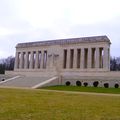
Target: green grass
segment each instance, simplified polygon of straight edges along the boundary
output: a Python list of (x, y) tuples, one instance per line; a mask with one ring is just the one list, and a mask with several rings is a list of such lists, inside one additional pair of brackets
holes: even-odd
[(51, 86), (42, 88), (43, 89), (56, 90), (69, 91), (73, 91), (86, 92), (90, 92), (103, 93), (109, 93), (116, 94), (120, 94), (120, 88), (110, 88), (96, 87), (87, 87), (73, 86)]
[(0, 88), (0, 120), (120, 120), (120, 97), (118, 96), (104, 96), (88, 95), (84, 95), (68, 93), (61, 93), (46, 91), (37, 90), (23, 89), (6, 89)]

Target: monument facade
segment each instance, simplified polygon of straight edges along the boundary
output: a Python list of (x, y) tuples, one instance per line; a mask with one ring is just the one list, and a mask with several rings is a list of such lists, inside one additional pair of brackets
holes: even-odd
[(50, 70), (54, 69), (60, 71), (64, 70), (66, 71), (70, 70), (89, 71), (109, 71), (110, 69), (110, 40), (105, 36), (100, 36), (96, 37), (92, 37), (78, 38), (67, 39), (57, 40), (45, 41), (26, 43), (21, 43), (16, 46), (15, 68), (15, 72), (17, 70), (27, 70), (25, 71), (32, 70)]
[(22, 75), (31, 76), (47, 76), (51, 77), (58, 76), (59, 80), (58, 84), (60, 85), (64, 85), (68, 83), (68, 82), (72, 85), (77, 85), (75, 84), (79, 83), (82, 85), (86, 84), (92, 87), (94, 82), (99, 82), (99, 86), (104, 86), (105, 83), (109, 83), (109, 86), (113, 87), (115, 83), (116, 84), (120, 85), (120, 75), (117, 71), (116, 73), (110, 72), (110, 47), (111, 43), (108, 37), (106, 36), (94, 36), (92, 37), (73, 38), (67, 39), (63, 39), (44, 41), (35, 42), (21, 43), (17, 44), (16, 49), (15, 65), (14, 69), (14, 73)]

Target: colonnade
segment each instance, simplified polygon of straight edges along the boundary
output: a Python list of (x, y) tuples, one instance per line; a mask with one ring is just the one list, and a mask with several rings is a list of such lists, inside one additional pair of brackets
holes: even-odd
[[(93, 68), (102, 69), (108, 69), (109, 71), (110, 61), (110, 52), (108, 47), (98, 47), (94, 48), (78, 48), (72, 49), (68, 48), (63, 50), (63, 51), (61, 50), (62, 53), (59, 54), (62, 54), (58, 56), (63, 57), (57, 62), (62, 62), (63, 66), (60, 66), (60, 68), (67, 69), (95, 69)], [(50, 57), (48, 54), (49, 51), (45, 50), (41, 50), (39, 51), (34, 51), (20, 52), (16, 52), (15, 65), (15, 69), (48, 69), (48, 63), (52, 62), (52, 60), (47, 58)], [(54, 58), (55, 57), (51, 58), (54, 59)], [(51, 55), (53, 54), (52, 52)]]
[(109, 48), (103, 47), (98, 47), (94, 48), (80, 48), (76, 49), (78, 48), (72, 49), (64, 49), (63, 62), (63, 68), (66, 69), (78, 68), (79, 69), (87, 69), (98, 68), (109, 69), (110, 63), (110, 53)]
[(47, 65), (47, 51), (45, 50), (43, 51), (35, 51), (27, 52), (29, 51), (25, 52), (16, 52), (15, 63), (15, 69), (45, 69)]

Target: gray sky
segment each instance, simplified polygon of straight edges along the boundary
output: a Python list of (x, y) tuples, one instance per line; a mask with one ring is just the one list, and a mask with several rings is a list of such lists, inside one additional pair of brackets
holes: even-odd
[(102, 35), (107, 35), (111, 41), (112, 42), (111, 49), (111, 55), (114, 56), (120, 56), (120, 52), (119, 54), (120, 49), (119, 44), (120, 46), (120, 0), (0, 0), (0, 58), (3, 58), (15, 54), (15, 46), (17, 43), (34, 41), (47, 40), (64, 38), (77, 37), (95, 36)]

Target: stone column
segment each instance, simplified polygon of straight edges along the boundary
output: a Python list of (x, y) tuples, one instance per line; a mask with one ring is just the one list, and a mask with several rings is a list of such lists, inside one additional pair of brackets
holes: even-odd
[(84, 48), (81, 48), (81, 58), (80, 65), (80, 69), (84, 69)]
[(51, 65), (50, 67), (50, 61), (52, 56), (53, 55), (49, 53), (49, 50), (47, 53), (47, 69), (50, 69)]
[(19, 64), (18, 59), (19, 61), (19, 52), (16, 52), (15, 59), (15, 65), (14, 69), (18, 69)]
[(41, 59), (40, 68), (43, 69), (44, 65), (44, 51), (41, 51)]
[(99, 68), (100, 55), (99, 52), (100, 54), (98, 46), (96, 49), (96, 57), (95, 64), (95, 68)]
[(30, 63), (30, 69), (33, 69), (33, 61), (34, 57), (33, 59), (34, 55), (33, 51), (31, 52)]
[(71, 68), (70, 67), (70, 49), (67, 49), (67, 69)]
[(21, 52), (20, 63), (20, 69), (24, 68), (23, 67), (23, 52)]
[(45, 55), (46, 59), (46, 64), (45, 62), (46, 66), (46, 70), (48, 67), (48, 51), (46, 49), (46, 57)]
[(36, 51), (36, 55), (35, 64), (35, 68), (38, 69), (38, 65), (39, 57), (39, 51)]
[(28, 52), (24, 53), (26, 54), (25, 61), (25, 69), (28, 69)]
[(77, 68), (77, 49), (74, 49), (74, 55), (73, 64), (73, 68)]
[(109, 52), (108, 54), (108, 48), (106, 47), (104, 47), (104, 51), (103, 60), (103, 68), (105, 69), (109, 69), (108, 64), (109, 66), (109, 60), (108, 59), (109, 55), (108, 57)]
[(110, 48), (108, 48), (108, 68), (110, 71)]
[(91, 59), (92, 61), (92, 48), (88, 48), (88, 68), (92, 68), (92, 64), (90, 63), (92, 63)]

